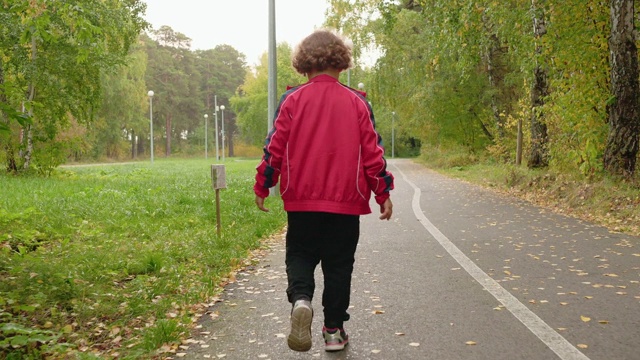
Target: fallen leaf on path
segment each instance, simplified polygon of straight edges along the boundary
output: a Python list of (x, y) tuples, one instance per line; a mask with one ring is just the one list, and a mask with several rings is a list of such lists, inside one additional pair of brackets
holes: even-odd
[(478, 344), (474, 341), (468, 341), (464, 343), (467, 345), (474, 345)]
[(588, 347), (588, 345), (584, 344), (578, 344), (577, 347), (581, 349), (587, 349)]
[(580, 317), (583, 322), (587, 322), (591, 321), (591, 318), (586, 316), (582, 316)]
[(408, 344), (411, 346), (416, 347), (420, 346), (420, 343), (415, 342)]
[(561, 305), (565, 306), (569, 304), (568, 302), (560, 302), (560, 306)]
[(381, 352), (381, 350), (379, 350), (375, 349), (371, 351), (373, 354), (377, 354)]
[(284, 338), (287, 336), (284, 334), (281, 333), (274, 335), (278, 338)]
[(395, 335), (398, 336), (403, 336), (406, 334), (401, 332), (396, 332)]
[(382, 310), (375, 310), (371, 312), (373, 313), (371, 314), (377, 314), (375, 315), (382, 314), (386, 313)]
[(601, 324), (607, 324), (610, 322), (606, 320), (599, 320), (598, 322)]
[(606, 273), (608, 274), (604, 274), (604, 276), (611, 277), (618, 277), (618, 275), (613, 273)]

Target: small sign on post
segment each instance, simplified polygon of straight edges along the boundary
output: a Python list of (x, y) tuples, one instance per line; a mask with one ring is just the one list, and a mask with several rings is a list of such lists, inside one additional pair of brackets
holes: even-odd
[(220, 236), (221, 234), (221, 228), (220, 205), (220, 198), (219, 193), (220, 189), (226, 188), (226, 174), (224, 165), (212, 164), (211, 169), (212, 185), (216, 195), (216, 207), (217, 235)]

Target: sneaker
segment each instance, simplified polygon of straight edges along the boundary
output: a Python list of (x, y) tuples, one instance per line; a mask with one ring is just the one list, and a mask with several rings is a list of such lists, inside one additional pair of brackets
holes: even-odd
[(323, 326), (323, 335), (325, 342), (325, 351), (339, 351), (343, 350), (348, 343), (349, 338), (343, 328), (336, 328), (330, 329)]
[(311, 306), (311, 302), (307, 300), (298, 300), (294, 303), (291, 315), (291, 331), (288, 337), (288, 345), (291, 350), (303, 352), (310, 350), (312, 345), (311, 336), (311, 327), (313, 315), (313, 311)]

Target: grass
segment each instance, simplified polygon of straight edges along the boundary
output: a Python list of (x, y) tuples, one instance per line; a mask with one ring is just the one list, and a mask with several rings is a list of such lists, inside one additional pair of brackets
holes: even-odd
[(0, 320), (0, 350), (9, 358), (65, 357), (74, 354), (83, 358), (153, 358), (160, 349), (169, 349), (183, 338), (205, 303), (221, 291), (221, 286), (232, 271), (244, 265), (251, 251), (262, 247), (261, 240), (283, 228), (286, 218), (280, 206), (271, 206), (271, 213), (262, 213), (255, 208), (252, 186), (257, 160), (226, 161), (227, 189), (221, 190), (221, 237), (216, 232), (215, 193), (212, 189), (208, 160), (164, 160), (160, 159), (153, 164), (144, 163), (68, 168), (59, 169), (50, 178), (0, 176)]
[(420, 162), (446, 175), (460, 179), (520, 198), (561, 213), (583, 219), (606, 227), (613, 231), (640, 236), (640, 175), (633, 178), (614, 178), (601, 173), (586, 178), (581, 174), (559, 171), (552, 169), (528, 169), (526, 165), (501, 164), (479, 156), (462, 152), (435, 152), (421, 155)]

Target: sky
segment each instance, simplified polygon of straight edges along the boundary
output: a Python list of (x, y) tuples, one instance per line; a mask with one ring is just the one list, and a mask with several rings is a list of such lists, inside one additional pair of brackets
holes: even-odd
[[(259, 62), (261, 55), (268, 50), (269, 0), (146, 0), (147, 9), (145, 18), (155, 30), (166, 25), (192, 39), (192, 50), (201, 49), (210, 49), (223, 44), (229, 45), (245, 55), (248, 65), (254, 65)], [(276, 43), (286, 42), (294, 47), (315, 29), (321, 27), (325, 17), (325, 12), (328, 6), (327, 0), (275, 0), (276, 12)]]

